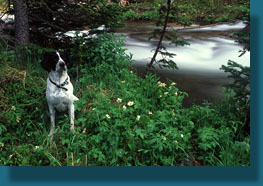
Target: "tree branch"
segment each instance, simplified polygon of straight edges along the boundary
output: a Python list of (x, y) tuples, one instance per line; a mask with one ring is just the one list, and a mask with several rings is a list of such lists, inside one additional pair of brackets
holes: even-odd
[(166, 29), (168, 21), (170, 9), (171, 7), (171, 0), (167, 0), (167, 13), (166, 15), (164, 24), (163, 29), (161, 33), (161, 35), (159, 41), (155, 50), (155, 52), (149, 64), (147, 65), (146, 72), (148, 72), (151, 67), (152, 69), (153, 64), (156, 60), (156, 57), (158, 53), (161, 46), (162, 41), (165, 34)]
[(31, 15), (28, 16), (33, 20), (40, 21), (52, 27), (53, 28), (60, 30), (64, 32), (68, 31), (66, 30), (62, 27), (56, 25), (46, 20), (41, 18), (41, 17), (31, 14)]

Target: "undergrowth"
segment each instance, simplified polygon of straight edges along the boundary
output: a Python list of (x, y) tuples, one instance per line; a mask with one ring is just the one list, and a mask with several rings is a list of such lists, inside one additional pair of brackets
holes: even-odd
[(80, 100), (75, 103), (76, 112), (75, 126), (76, 133), (71, 133), (68, 115), (62, 113), (57, 115), (56, 132), (53, 138), (48, 137), (50, 121), (47, 112), (47, 104), (45, 98), (46, 78), (48, 74), (38, 66), (20, 65), (15, 61), (15, 51), (2, 51), (0, 55), (0, 154), (0, 165), (14, 165), (85, 166), (97, 165), (102, 166), (162, 166), (166, 165), (171, 166), (188, 165), (195, 166), (202, 165), (225, 166), (249, 166), (250, 145), (249, 135), (242, 135), (243, 118), (231, 113), (227, 115), (223, 111), (225, 107), (215, 107), (208, 103), (203, 106), (195, 105), (187, 109), (182, 106), (182, 102), (187, 93), (182, 92), (176, 87), (176, 83), (171, 81), (161, 82), (156, 75), (148, 74), (144, 79), (139, 77), (131, 67), (131, 57), (125, 54), (123, 49), (119, 47), (122, 41), (110, 35), (105, 34), (97, 38), (95, 48), (84, 46), (82, 56), (79, 56), (79, 73), (76, 67), (72, 68), (69, 73), (73, 80), (73, 84), (77, 83), (75, 93)]
[[(173, 2), (171, 7), (171, 11), (169, 15), (169, 21), (175, 21), (179, 24), (184, 25), (190, 25), (195, 23), (204, 24), (211, 24), (221, 22), (231, 22), (236, 20), (240, 20), (249, 21), (249, 14), (250, 10), (249, 6), (249, 1), (242, 1), (244, 2), (239, 1), (234, 3), (226, 1), (201, 1), (203, 0), (188, 1), (180, 0), (182, 1)], [(168, 1), (160, 1), (156, 0), (154, 1), (150, 1), (147, 3), (132, 4), (128, 6), (122, 8), (122, 20), (134, 20), (136, 21), (141, 20), (155, 20), (159, 17), (158, 10), (161, 6)]]

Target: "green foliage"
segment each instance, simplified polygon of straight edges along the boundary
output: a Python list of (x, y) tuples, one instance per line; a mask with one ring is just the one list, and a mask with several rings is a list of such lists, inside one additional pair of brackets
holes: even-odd
[(246, 112), (249, 107), (250, 97), (250, 69), (249, 67), (245, 67), (233, 61), (229, 60), (228, 62), (228, 66), (222, 65), (221, 70), (225, 70), (223, 71), (229, 73), (228, 77), (234, 79), (233, 83), (231, 83), (225, 86), (227, 91), (233, 95), (231, 98), (232, 99), (231, 101), (232, 105), (237, 111)]
[(157, 18), (158, 17), (158, 13), (157, 9), (153, 9), (140, 12), (140, 11), (137, 10), (139, 9), (132, 10), (134, 9), (128, 9), (128, 10), (123, 12), (122, 19), (125, 20), (153, 20)]
[(236, 42), (243, 44), (244, 44), (244, 45), (243, 49), (238, 52), (240, 52), (242, 53), (238, 56), (240, 57), (244, 55), (247, 51), (250, 51), (250, 32), (249, 28), (250, 30), (249, 26), (250, 28), (249, 24), (251, 23), (247, 22), (247, 26), (243, 29), (243, 31), (238, 32), (234, 32), (234, 34), (237, 38)]
[[(191, 133), (193, 134), (192, 139), (194, 149), (193, 152), (195, 152), (198, 160), (206, 164), (217, 166), (249, 165), (249, 160), (250, 156), (249, 149), (250, 144), (249, 141), (249, 136), (245, 136), (240, 134), (243, 125), (243, 121), (237, 115), (235, 111), (231, 110), (227, 110), (230, 104), (229, 102), (225, 103), (223, 101), (220, 105), (221, 107), (214, 105), (208, 105), (208, 104), (203, 107), (199, 106), (194, 106), (188, 110), (188, 116), (195, 125), (194, 131)], [(235, 145), (237, 148), (233, 148)], [(242, 148), (242, 150), (238, 149), (238, 148)], [(242, 147), (238, 146), (241, 145)]]
[(151, 20), (155, 18), (155, 16), (154, 12), (150, 11), (152, 12), (147, 12), (149, 11), (145, 12), (142, 14), (142, 19), (147, 20)]
[(123, 19), (126, 20), (130, 19), (134, 19), (135, 13), (133, 10), (129, 10), (123, 13)]
[(15, 57), (14, 59), (16, 63), (24, 68), (28, 68), (32, 67), (37, 68), (35, 67), (39, 68), (40, 67), (40, 63), (42, 58), (42, 54), (45, 50), (38, 46), (33, 44), (32, 44), (25, 46), (17, 47), (15, 51)]
[[(221, 109), (213, 108), (207, 104), (203, 106), (194, 106), (187, 109), (182, 106), (182, 101), (187, 94), (179, 90), (174, 82), (161, 82), (157, 75), (147, 74), (144, 79), (139, 77), (130, 67), (131, 59), (120, 47), (122, 39), (116, 38), (112, 35), (103, 34), (98, 36), (91, 46), (91, 41), (76, 48), (72, 48), (72, 53), (82, 51), (74, 56), (79, 62), (80, 73), (79, 78), (79, 86), (75, 94), (81, 99), (75, 103), (76, 112), (75, 127), (76, 133), (72, 134), (70, 130), (69, 118), (63, 113), (57, 115), (56, 132), (52, 140), (47, 136), (49, 128), (49, 118), (46, 114), (47, 104), (45, 99), (46, 73), (38, 67), (31, 66), (30, 70), (19, 67), (14, 62), (14, 52), (0, 52), (0, 106), (2, 111), (0, 115), (0, 165), (41, 165), (64, 166), (86, 166), (97, 165), (110, 166), (133, 165), (137, 166), (154, 165), (158, 166), (163, 165), (171, 166), (178, 165), (249, 165), (249, 136), (236, 138), (238, 128), (240, 121), (236, 115), (225, 116)], [(68, 72), (73, 76), (75, 68)]]
[(125, 49), (121, 48), (122, 45), (123, 47), (124, 38), (122, 35), (118, 36), (114, 36), (114, 34), (109, 34), (103, 33), (98, 35), (100, 36), (98, 37), (85, 39), (85, 37), (78, 37), (73, 41), (72, 46), (70, 52), (74, 60), (79, 62), (81, 64), (87, 64), (89, 68), (90, 67), (94, 67), (98, 65), (103, 63), (107, 63), (111, 65), (110, 69), (111, 67), (112, 72), (116, 72), (117, 71), (117, 67), (121, 68), (122, 67), (124, 62), (127, 63), (131, 57), (125, 54)]
[[(172, 4), (171, 6), (171, 1), (167, 1), (167, 4), (160, 5), (158, 9), (158, 14), (159, 14), (155, 20), (156, 26), (163, 26), (162, 30), (158, 28), (153, 31), (152, 36), (148, 39), (156, 38), (156, 36), (159, 40), (159, 42), (156, 49), (155, 48), (155, 53), (152, 58), (149, 64), (148, 63), (148, 68), (154, 68), (154, 66), (152, 65), (158, 64), (160, 68), (164, 67), (174, 69), (178, 69), (177, 65), (173, 59), (173, 58), (176, 54), (167, 51), (166, 47), (162, 46), (161, 43), (164, 37), (169, 40), (171, 41), (170, 44), (174, 44), (176, 46), (180, 45), (178, 46), (191, 45), (187, 42), (181, 37), (175, 29), (172, 33), (173, 34), (166, 34), (166, 29), (168, 21), (174, 16), (170, 15), (172, 11), (171, 10)], [(162, 57), (161, 59), (157, 61), (156, 58), (156, 54), (160, 54)], [(177, 21), (181, 18), (177, 15), (176, 17)]]
[[(219, 1), (215, 0), (211, 1), (197, 0), (193, 1), (185, 0), (180, 1), (173, 1), (172, 8), (169, 17), (170, 22), (174, 22), (185, 26), (190, 25), (197, 22), (201, 24), (208, 24), (220, 22), (225, 22), (229, 21), (229, 22), (237, 20), (242, 20), (249, 21), (250, 9), (250, 4), (248, 0), (240, 1)], [(126, 9), (122, 10), (124, 15), (130, 14), (132, 16), (124, 16), (124, 20), (135, 20), (135, 15), (134, 11), (138, 10), (140, 6), (144, 7), (142, 13), (136, 19), (152, 20), (156, 20), (156, 18), (162, 14), (159, 10), (165, 3), (166, 5), (167, 0), (157, 0), (153, 1), (147, 1), (144, 3), (137, 4), (136, 6), (130, 6)]]

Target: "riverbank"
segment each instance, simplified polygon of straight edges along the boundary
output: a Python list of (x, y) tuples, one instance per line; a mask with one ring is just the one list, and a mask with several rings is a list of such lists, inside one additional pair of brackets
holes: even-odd
[[(151, 72), (158, 76), (163, 82), (171, 81), (176, 82), (176, 85), (178, 88), (180, 90), (187, 93), (182, 103), (185, 108), (189, 108), (193, 105), (203, 105), (206, 101), (210, 103), (214, 103), (218, 102), (224, 98), (223, 90), (222, 87), (227, 84), (232, 82), (233, 80), (227, 77), (227, 74), (222, 72), (216, 72), (206, 73), (187, 70), (181, 70), (175, 71), (158, 69)], [(140, 77), (145, 77), (146, 68), (144, 65), (133, 65), (136, 71)]]

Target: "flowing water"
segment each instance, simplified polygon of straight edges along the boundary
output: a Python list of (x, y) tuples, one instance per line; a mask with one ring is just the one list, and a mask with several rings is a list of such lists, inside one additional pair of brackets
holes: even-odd
[[(241, 54), (239, 51), (243, 49), (242, 45), (235, 42), (235, 39), (230, 38), (229, 35), (230, 31), (242, 29), (246, 25), (242, 22), (237, 22), (230, 24), (223, 24), (210, 27), (188, 29), (179, 31), (187, 42), (191, 44), (188, 46), (176, 46), (168, 44), (171, 42), (164, 40), (163, 44), (168, 50), (168, 51), (177, 54), (173, 59), (177, 64), (180, 70), (161, 69), (156, 66), (156, 73), (163, 79), (168, 78), (176, 82), (179, 89), (188, 93), (189, 95), (184, 102), (184, 106), (188, 107), (194, 103), (200, 105), (206, 100), (213, 102), (223, 97), (222, 86), (230, 82), (231, 81), (223, 71), (218, 69), (223, 65), (227, 65), (228, 60), (232, 60), (245, 66), (250, 66), (250, 52), (245, 53), (242, 57), (237, 57)], [(125, 25), (127, 26), (117, 32), (126, 35), (126, 40), (124, 48), (128, 48), (126, 52), (132, 54), (134, 62), (134, 67), (140, 72), (144, 72), (146, 64), (148, 63), (153, 55), (158, 40), (148, 40), (152, 29), (156, 27), (150, 22), (130, 22)], [(169, 25), (168, 30), (182, 28), (173, 25)], [(160, 59), (160, 55), (156, 57)]]

